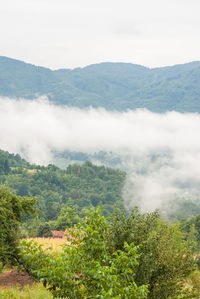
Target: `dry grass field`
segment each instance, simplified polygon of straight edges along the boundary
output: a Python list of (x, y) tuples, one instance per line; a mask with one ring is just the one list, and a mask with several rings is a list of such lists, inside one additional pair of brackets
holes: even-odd
[(48, 249), (54, 251), (54, 252), (58, 252), (62, 251), (62, 245), (67, 244), (71, 244), (66, 239), (62, 238), (41, 238), (37, 237), (39, 238), (33, 238), (25, 239), (28, 241), (33, 240), (37, 242), (38, 244), (42, 245), (44, 249)]

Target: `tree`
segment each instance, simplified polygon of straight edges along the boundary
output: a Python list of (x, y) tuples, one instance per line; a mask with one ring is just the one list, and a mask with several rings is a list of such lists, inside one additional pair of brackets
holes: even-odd
[(195, 226), (193, 223), (190, 228), (190, 230), (187, 236), (187, 240), (190, 247), (193, 253), (195, 253), (196, 252), (198, 247), (197, 238), (197, 229), (196, 231)]
[(47, 237), (52, 237), (52, 232), (49, 224), (47, 223), (43, 223), (45, 224), (40, 224), (38, 228), (37, 235), (37, 237), (44, 237), (49, 238)]
[(111, 222), (110, 237), (110, 247), (116, 250), (123, 250), (124, 241), (131, 245), (132, 241), (138, 247), (139, 259), (139, 266), (135, 272), (135, 281), (138, 286), (145, 284), (149, 284), (149, 291), (148, 298), (178, 298), (185, 288), (185, 278), (194, 270), (195, 262), (187, 242), (183, 240), (183, 235), (180, 231), (178, 225), (169, 225), (169, 223), (161, 219), (159, 213), (156, 211), (152, 213), (140, 214), (136, 207), (128, 216), (122, 215), (117, 211)]
[(14, 263), (19, 251), (17, 247), (19, 243), (19, 227), (22, 220), (22, 214), (30, 214), (34, 212), (35, 199), (31, 198), (24, 198), (15, 195), (10, 192), (9, 189), (1, 185), (0, 188), (0, 261), (5, 265), (7, 262)]
[(4, 171), (6, 175), (9, 173), (10, 169), (8, 161), (8, 159), (5, 159), (4, 164)]
[(89, 212), (84, 225), (79, 227), (75, 230), (69, 229), (70, 235), (75, 238), (70, 238), (71, 244), (67, 244), (63, 247), (64, 252), (58, 255), (46, 253), (34, 242), (23, 242), (22, 247), (21, 264), (32, 274), (46, 286), (53, 293), (54, 297), (71, 298), (77, 299), (86, 298), (104, 298), (143, 299), (147, 297), (147, 286), (141, 285), (138, 287), (134, 280), (134, 271), (138, 264), (138, 259), (137, 248), (133, 243), (129, 244), (125, 243), (121, 250), (111, 252), (108, 245), (109, 233), (109, 226), (105, 219), (101, 214), (100, 209), (96, 210), (92, 210)]
[(62, 207), (60, 214), (55, 222), (55, 229), (58, 230), (65, 230), (66, 228), (67, 227), (71, 227), (80, 222), (80, 217), (78, 215), (76, 208), (72, 207), (64, 207), (63, 209)]

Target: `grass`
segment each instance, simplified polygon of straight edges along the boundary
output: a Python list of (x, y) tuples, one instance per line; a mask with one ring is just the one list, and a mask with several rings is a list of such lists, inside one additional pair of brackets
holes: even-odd
[(46, 299), (52, 299), (53, 297), (52, 295), (48, 290), (44, 288), (42, 284), (36, 284), (36, 283), (31, 286), (25, 286), (21, 291), (19, 287), (5, 287), (7, 288), (1, 287), (0, 290), (0, 298), (3, 299)]
[(48, 249), (51, 250), (56, 253), (57, 252), (61, 252), (62, 250), (62, 245), (67, 244), (71, 244), (66, 239), (62, 238), (30, 238), (25, 240), (29, 241), (32, 240), (36, 241), (39, 245), (42, 245), (44, 249)]

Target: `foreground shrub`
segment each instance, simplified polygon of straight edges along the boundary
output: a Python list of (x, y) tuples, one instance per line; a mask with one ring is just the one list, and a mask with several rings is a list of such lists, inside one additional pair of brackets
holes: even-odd
[(45, 224), (40, 224), (38, 228), (37, 235), (37, 237), (43, 237), (48, 238), (53, 236), (50, 226), (48, 223), (43, 223)]
[(34, 208), (33, 207), (35, 203), (35, 199), (17, 196), (11, 193), (7, 187), (0, 185), (0, 265), (3, 266), (8, 263), (13, 264), (15, 263), (18, 255), (18, 250), (19, 238), (20, 234), (19, 231), (20, 225), (22, 221), (22, 216), (25, 214), (30, 214), (34, 212)]
[(108, 246), (109, 232), (109, 227), (105, 219), (101, 214), (99, 209), (98, 211), (91, 210), (87, 216), (85, 225), (77, 230), (71, 229), (71, 245), (65, 245), (63, 248), (63, 253), (54, 256), (42, 251), (41, 246), (37, 246), (34, 242), (23, 242), (21, 249), (22, 250), (21, 263), (34, 277), (42, 282), (52, 293), (54, 297), (83, 298), (133, 298), (142, 299), (147, 297), (147, 286), (143, 285), (137, 286), (134, 280), (134, 273), (138, 265), (138, 256), (137, 252), (138, 248), (132, 243), (124, 243), (122, 250), (117, 250), (112, 252)]
[(116, 250), (123, 250), (124, 241), (131, 245), (132, 241), (136, 246), (141, 245), (138, 247), (139, 259), (138, 258), (139, 264), (135, 272), (135, 281), (138, 286), (145, 284), (149, 284), (149, 291), (148, 298), (164, 299), (165, 298), (198, 298), (193, 296), (190, 289), (186, 290), (186, 278), (195, 270), (195, 261), (188, 245), (179, 229), (178, 225), (171, 225), (167, 222), (161, 219), (159, 213), (157, 212), (142, 214), (139, 213), (138, 209), (134, 209), (130, 215), (126, 216), (117, 212), (113, 218), (111, 224), (109, 239), (110, 247)]

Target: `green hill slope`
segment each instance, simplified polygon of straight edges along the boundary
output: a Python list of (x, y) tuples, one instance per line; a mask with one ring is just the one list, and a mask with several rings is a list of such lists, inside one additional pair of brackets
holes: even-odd
[(109, 216), (114, 210), (115, 206), (123, 207), (121, 196), (121, 191), (125, 177), (125, 172), (102, 166), (96, 166), (89, 162), (85, 162), (82, 166), (76, 164), (68, 166), (67, 170), (62, 170), (54, 165), (50, 165), (46, 167), (33, 165), (20, 158), (20, 156), (11, 154), (0, 150), (0, 182), (9, 186), (16, 195), (38, 197), (38, 209), (39, 217), (46, 221), (52, 220), (57, 218), (62, 208), (66, 206), (76, 206), (80, 214), (82, 209), (87, 209), (93, 206), (95, 207), (101, 204), (104, 215)]
[(62, 69), (54, 71), (47, 68), (39, 67), (16, 60), (5, 57), (0, 57), (0, 96), (4, 96), (17, 98), (22, 97), (29, 99), (35, 98), (42, 95), (47, 95), (52, 102), (59, 105), (65, 105), (74, 106), (82, 108), (90, 106), (95, 107), (103, 107), (110, 110), (117, 110), (121, 111), (129, 109), (144, 108), (157, 112), (163, 112), (169, 110), (174, 110), (184, 112), (200, 112), (200, 62), (193, 62), (181, 65), (151, 69), (138, 65), (127, 63), (103, 63), (91, 65), (83, 68), (69, 69)]

